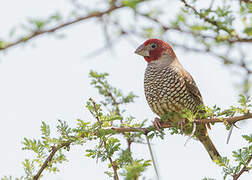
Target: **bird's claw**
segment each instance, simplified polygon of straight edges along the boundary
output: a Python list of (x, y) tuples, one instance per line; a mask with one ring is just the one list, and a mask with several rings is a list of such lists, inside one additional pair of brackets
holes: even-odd
[(186, 123), (186, 119), (180, 119), (178, 122), (178, 127), (179, 127), (181, 131), (183, 131), (183, 127)]
[(159, 118), (155, 118), (153, 124), (156, 129), (161, 133), (163, 133), (161, 129), (160, 128), (162, 127), (160, 123), (160, 119)]

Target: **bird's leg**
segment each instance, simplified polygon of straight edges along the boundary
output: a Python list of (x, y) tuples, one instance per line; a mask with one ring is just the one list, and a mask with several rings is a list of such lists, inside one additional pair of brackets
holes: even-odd
[(161, 128), (160, 130), (161, 126), (160, 119), (156, 117), (153, 122), (153, 126), (161, 133), (162, 133)]
[(171, 125), (170, 121), (167, 121), (161, 122), (159, 118), (156, 117), (154, 120), (153, 125), (162, 135), (163, 133), (161, 129), (162, 128), (166, 128), (171, 127)]
[(186, 123), (186, 119), (179, 119), (178, 122), (178, 126), (183, 133), (183, 127)]

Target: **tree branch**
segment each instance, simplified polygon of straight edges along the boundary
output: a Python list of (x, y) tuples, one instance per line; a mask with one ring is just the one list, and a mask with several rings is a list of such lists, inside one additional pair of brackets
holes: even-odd
[(202, 19), (206, 22), (208, 22), (208, 23), (213, 25), (219, 29), (221, 29), (228, 33), (229, 34), (231, 34), (232, 30), (227, 28), (228, 27), (223, 26), (216, 21), (207, 17), (203, 15), (199, 12), (196, 10), (196, 8), (187, 3), (186, 0), (181, 0), (184, 4), (185, 6), (193, 10), (195, 14), (196, 14)]
[(94, 12), (89, 14), (89, 15), (77, 18), (77, 19), (64, 23), (49, 29), (45, 30), (36, 31), (26, 37), (23, 37), (13, 42), (7, 43), (8, 44), (2, 47), (0, 45), (0, 52), (7, 49), (28, 41), (41, 35), (49, 33), (52, 33), (58, 30), (77, 23), (85, 20), (90, 19), (97, 17), (100, 17), (113, 11), (127, 6), (123, 5), (123, 4), (119, 6), (112, 6), (108, 9), (104, 11), (98, 12)]
[[(117, 171), (117, 164), (116, 162), (112, 160), (111, 156), (108, 157), (108, 158), (113, 169), (114, 173), (114, 180), (119, 180), (119, 177)], [(100, 123), (100, 119), (98, 115), (99, 113), (97, 110), (96, 104), (90, 97), (90, 100), (93, 105), (95, 114), (93, 114), (98, 122), (100, 127), (101, 130), (102, 128), (102, 127)], [(103, 144), (105, 149), (107, 149), (107, 144), (105, 139), (103, 142)]]
[[(231, 34), (233, 30), (234, 29), (228, 29), (227, 27), (223, 26), (222, 25), (218, 23), (218, 21), (213, 20), (203, 15), (199, 12), (196, 9), (196, 8), (187, 3), (186, 0), (181, 0), (184, 4), (187, 7), (193, 10), (195, 14), (196, 14), (202, 19), (206, 22), (208, 22), (208, 23), (213, 25), (219, 29), (221, 29), (228, 33), (229, 34), (234, 38), (236, 39), (228, 39), (224, 40), (231, 44), (234, 43), (239, 43), (243, 42), (246, 43), (250, 43), (252, 42), (252, 38), (242, 38), (237, 35), (238, 34), (233, 35)], [(245, 1), (248, 2), (250, 1)], [(203, 36), (204, 38), (204, 35)]]
[(239, 39), (230, 40), (226, 40), (230, 43), (243, 42), (247, 43), (251, 43), (252, 42), (252, 38), (237, 38)]
[(252, 153), (249, 158), (246, 163), (245, 163), (243, 167), (238, 174), (234, 175), (233, 180), (237, 180), (244, 172), (248, 171), (248, 167), (247, 167), (252, 159)]
[[(194, 120), (195, 123), (209, 123), (213, 122), (215, 123), (228, 122), (231, 124), (238, 122), (243, 120), (252, 118), (252, 113), (247, 113), (249, 114), (244, 115), (227, 118), (214, 118), (206, 119)], [(59, 149), (69, 146), (73, 141), (72, 139), (72, 141), (63, 143), (55, 147), (55, 146), (52, 147), (52, 151), (51, 152), (37, 173), (33, 178), (33, 180), (38, 180), (42, 173), (46, 168), (50, 162), (51, 162), (53, 157)], [(157, 129), (153, 126), (150, 126), (145, 128), (139, 127), (111, 127), (103, 130), (111, 130), (115, 131), (119, 133), (132, 132), (143, 132), (141, 133), (146, 134)], [(109, 160), (111, 164), (114, 171), (114, 179), (117, 180), (119, 179), (117, 172), (117, 165), (113, 161), (111, 157), (110, 156)], [(162, 128), (177, 127), (168, 122), (160, 122), (161, 128)], [(251, 161), (252, 155), (248, 161), (244, 166), (242, 170), (236, 175), (237, 179), (245, 170), (246, 172), (246, 167), (249, 163)], [(84, 138), (83, 134), (82, 136), (77, 136), (83, 138)], [(103, 145), (106, 146), (106, 144)]]
[(70, 145), (72, 143), (70, 142), (65, 142), (67, 143), (63, 143), (55, 147), (56, 146), (52, 146), (52, 150), (48, 157), (47, 158), (44, 162), (43, 164), (37, 173), (33, 178), (33, 180), (38, 180), (42, 173), (48, 165), (52, 160), (53, 157), (58, 150), (64, 147), (66, 147)]
[[(175, 46), (183, 49), (187, 51), (190, 51), (202, 53), (207, 53), (214, 57), (216, 57), (222, 60), (224, 64), (231, 64), (236, 65), (240, 67), (245, 69), (248, 73), (252, 73), (252, 71), (247, 67), (248, 65), (244, 63), (239, 63), (239, 61), (235, 60), (230, 60), (228, 56), (226, 55), (217, 54), (217, 53), (212, 50), (213, 49), (208, 47), (204, 48), (200, 48), (202, 49), (190, 47), (181, 44), (177, 44), (173, 42), (172, 41), (173, 46)], [(205, 40), (208, 39), (210, 39), (216, 41), (218, 37), (203, 34), (201, 33), (192, 31), (184, 30), (179, 27), (171, 27), (166, 25), (159, 21), (159, 19), (152, 17), (148, 14), (139, 12), (135, 12), (139, 15), (146, 18), (147, 19), (154, 22), (158, 25), (165, 31), (170, 31), (168, 30), (176, 31), (189, 35), (196, 37), (200, 37)], [(232, 38), (222, 40), (230, 45), (234, 43), (250, 43), (252, 42), (252, 38), (242, 38), (237, 35), (238, 36), (236, 36)], [(132, 34), (137, 34), (137, 32), (133, 32)], [(124, 33), (129, 33), (124, 30)]]
[[(216, 118), (204, 119), (194, 120), (195, 123), (205, 123), (203, 124), (212, 123), (220, 123), (227, 122), (231, 124), (233, 124), (239, 121), (250, 119), (252, 118), (252, 113), (247, 113), (249, 114), (239, 116), (224, 118)], [(139, 132), (148, 133), (155, 130), (155, 128), (154, 126), (150, 126), (146, 128), (134, 127), (112, 127), (109, 129), (115, 130), (115, 131), (120, 133), (131, 132)], [(172, 123), (166, 122), (160, 122), (161, 128), (166, 128), (175, 127), (177, 126), (170, 124)]]
[[(189, 35), (199, 36), (205, 39), (207, 38), (216, 40), (217, 38), (213, 36), (205, 35), (201, 33), (197, 33), (192, 31), (188, 31), (184, 30), (179, 27), (170, 27), (163, 24), (156, 18), (152, 17), (148, 14), (139, 12), (136, 12), (137, 14), (142, 16), (148, 19), (153, 21), (159, 25), (161, 26), (164, 31), (171, 30), (178, 31), (182, 33), (191, 34)], [(201, 15), (194, 7), (189, 5), (185, 0), (181, 0), (185, 5), (186, 6), (192, 9), (193, 11), (207, 22), (211, 24), (217, 26), (215, 27), (219, 27), (218, 22), (216, 21), (210, 20), (209, 18), (202, 16)], [(242, 43), (242, 42), (246, 43), (250, 43), (252, 42), (252, 38), (242, 38), (237, 35), (236, 34), (235, 39), (224, 39), (224, 41), (226, 41), (231, 44), (236, 43)], [(222, 29), (229, 33), (229, 29), (228, 31), (225, 27), (221, 27), (221, 29)]]
[(247, 114), (239, 116), (224, 118), (214, 118), (206, 119), (194, 120), (195, 123), (212, 123), (227, 122), (231, 124), (234, 124), (239, 121), (248, 119), (252, 118), (252, 113), (247, 113)]
[(252, 1), (250, 0), (240, 0), (240, 4), (242, 2), (248, 3), (252, 3)]

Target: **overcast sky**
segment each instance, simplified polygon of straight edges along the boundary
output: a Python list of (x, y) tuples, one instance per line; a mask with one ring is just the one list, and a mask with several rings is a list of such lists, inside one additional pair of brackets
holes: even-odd
[[(59, 118), (74, 126), (77, 118), (90, 121), (91, 116), (85, 108), (85, 103), (89, 97), (98, 98), (98, 93), (89, 83), (88, 73), (91, 69), (100, 72), (110, 72), (109, 80), (115, 86), (122, 89), (126, 93), (132, 91), (139, 96), (135, 104), (127, 106), (128, 113), (140, 120), (147, 118), (151, 121), (156, 117), (151, 111), (144, 97), (143, 80), (146, 63), (141, 57), (133, 53), (135, 49), (143, 40), (134, 39), (137, 44), (133, 45), (123, 40), (116, 44), (113, 55), (109, 50), (91, 58), (86, 55), (102, 47), (104, 40), (101, 28), (93, 21), (88, 21), (65, 29), (59, 32), (66, 36), (62, 39), (58, 39), (51, 36), (39, 38), (25, 45), (10, 49), (5, 53), (0, 53), (0, 118), (1, 122), (0, 131), (1, 142), (0, 155), (0, 176), (11, 175), (18, 177), (24, 174), (21, 162), (26, 158), (31, 158), (33, 154), (21, 150), (23, 137), (39, 138), (41, 121), (47, 122), (51, 127), (55, 127)], [(176, 135), (167, 135), (164, 140), (158, 139), (153, 140), (153, 146), (162, 179), (191, 179), (198, 180), (208, 177), (222, 179), (221, 169), (211, 161), (207, 153), (199, 142), (192, 140), (184, 146), (188, 137)], [(191, 73), (198, 85), (206, 105), (212, 106), (216, 104), (221, 107), (226, 108), (237, 103), (239, 92), (234, 89), (234, 84), (232, 80), (232, 74), (217, 60), (206, 55), (198, 55), (194, 53), (186, 53), (178, 49), (174, 50), (185, 68)], [(0, 37), (6, 37), (11, 28), (23, 22), (29, 17), (37, 17), (46, 16), (59, 9), (65, 11), (69, 5), (61, 0), (36, 0), (9, 0), (1, 3), (0, 8)], [(60, 172), (56, 174), (48, 174), (42, 179), (55, 180), (86, 179), (108, 179), (104, 172), (106, 165), (84, 156), (88, 145), (74, 147), (66, 154), (69, 161), (59, 166)], [(241, 125), (241, 129), (235, 129), (229, 144), (226, 144), (226, 138), (228, 133), (223, 125), (217, 124), (209, 132), (212, 139), (220, 153), (225, 156), (230, 156), (232, 151), (246, 144), (240, 135), (252, 133), (251, 124)], [(150, 159), (147, 146), (134, 144), (132, 148), (136, 156)], [(149, 179), (154, 179), (154, 170), (150, 167), (145, 176)], [(245, 180), (251, 179), (251, 175), (245, 173), (240, 179)]]

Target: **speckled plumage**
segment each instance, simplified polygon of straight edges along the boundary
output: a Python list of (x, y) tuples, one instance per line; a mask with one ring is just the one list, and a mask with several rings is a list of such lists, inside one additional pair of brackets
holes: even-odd
[[(145, 96), (150, 107), (154, 113), (161, 117), (165, 114), (172, 112), (181, 113), (185, 110), (189, 110), (195, 113), (198, 111), (200, 105), (203, 105), (202, 97), (198, 88), (195, 82), (192, 77), (183, 67), (178, 60), (175, 54), (170, 46), (166, 43), (158, 39), (149, 39), (139, 46), (135, 52), (136, 53), (144, 57), (148, 64), (145, 72), (144, 83)], [(198, 124), (196, 127), (195, 135), (200, 141), (204, 146), (210, 156), (214, 160), (220, 158), (220, 155), (209, 137), (207, 131), (205, 124)]]
[(149, 62), (145, 72), (144, 84), (145, 94), (147, 101), (153, 112), (154, 112), (161, 117), (161, 116), (170, 112), (176, 112), (180, 113), (186, 109), (193, 111), (191, 112), (196, 112), (200, 104), (203, 104), (201, 96), (199, 91), (194, 81), (188, 72), (187, 72), (180, 66), (172, 66), (174, 65), (166, 66), (161, 66), (153, 62)]

